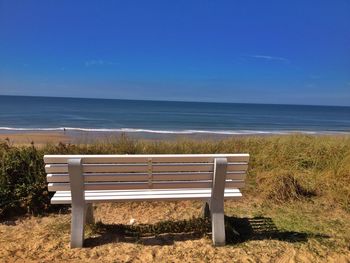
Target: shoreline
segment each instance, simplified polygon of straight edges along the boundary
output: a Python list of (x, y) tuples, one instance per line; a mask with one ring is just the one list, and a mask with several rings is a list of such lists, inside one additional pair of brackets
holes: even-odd
[(175, 130), (167, 129), (162, 129), (130, 128), (91, 128), (69, 127), (43, 128), (28, 128), (0, 127), (0, 134), (21, 133), (59, 132), (68, 133), (85, 133), (108, 134), (119, 133), (142, 134), (167, 135), (195, 135), (199, 134), (210, 135), (223, 135), (227, 136), (234, 135), (278, 135), (301, 134), (307, 134), (314, 135), (312, 134), (331, 135), (350, 135), (350, 130), (317, 130), (279, 129), (273, 129), (275, 130), (267, 129), (254, 130), (250, 129), (238, 129), (234, 130), (226, 129), (214, 130), (206, 129), (208, 130), (192, 129), (173, 129)]

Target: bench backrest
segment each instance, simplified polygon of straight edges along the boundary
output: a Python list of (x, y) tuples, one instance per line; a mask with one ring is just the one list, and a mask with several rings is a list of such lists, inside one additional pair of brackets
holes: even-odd
[(68, 164), (70, 159), (81, 159), (82, 165), (82, 172), (85, 190), (119, 190), (142, 189), (166, 189), (189, 188), (211, 188), (213, 182), (214, 164), (216, 158), (226, 158), (227, 162), (227, 171), (226, 175), (225, 188), (242, 188), (243, 186), (249, 159), (249, 154), (174, 154), (170, 155), (166, 154), (160, 155), (45, 155), (44, 157), (48, 186), (49, 191), (66, 191), (70, 190), (70, 178)]

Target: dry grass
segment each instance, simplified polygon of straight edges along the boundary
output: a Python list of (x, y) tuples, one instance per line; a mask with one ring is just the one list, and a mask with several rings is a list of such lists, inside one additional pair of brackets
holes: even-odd
[[(350, 136), (311, 136), (295, 135), (293, 136), (250, 137), (226, 139), (221, 141), (200, 140), (156, 141), (132, 140), (124, 136), (91, 144), (70, 145), (65, 144), (47, 145), (36, 150), (27, 148), (9, 148), (5, 145), (1, 152), (2, 178), (1, 183), (6, 187), (6, 180), (17, 178), (19, 190), (28, 182), (42, 181), (44, 177), (39, 180), (37, 176), (44, 176), (41, 165), (32, 163), (33, 157), (40, 161), (44, 153), (200, 153), (247, 152), (251, 154), (247, 183), (244, 193), (245, 199), (237, 202), (229, 201), (225, 203), (226, 226), (228, 245), (220, 248), (212, 247), (210, 237), (210, 223), (200, 217), (202, 204), (198, 202), (154, 202), (103, 204), (98, 205), (95, 210), (96, 218), (100, 223), (87, 228), (86, 248), (69, 250), (70, 214), (68, 213), (21, 217), (14, 219), (8, 218), (0, 223), (0, 261), (51, 261), (94, 262), (98, 260), (105, 262), (186, 262), (190, 261), (201, 262), (350, 262)], [(32, 197), (41, 205), (46, 203), (37, 198), (41, 192)], [(131, 218), (136, 219), (136, 226), (127, 225)], [(34, 201), (29, 203), (34, 207), (38, 207)], [(24, 181), (20, 174), (27, 175)], [(12, 197), (3, 192), (4, 196)]]
[(311, 197), (316, 195), (316, 190), (312, 189), (307, 189), (304, 182), (302, 184), (302, 178), (306, 175), (297, 175), (295, 172), (275, 169), (270, 172), (263, 172), (258, 174), (257, 179), (257, 187), (260, 191), (261, 197), (264, 201), (270, 202), (283, 203), (287, 201), (301, 200), (307, 198)]

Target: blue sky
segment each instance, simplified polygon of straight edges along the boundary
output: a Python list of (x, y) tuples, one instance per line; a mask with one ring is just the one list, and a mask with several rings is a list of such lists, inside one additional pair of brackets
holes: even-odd
[(34, 1), (0, 0), (0, 94), (106, 98), (234, 102), (339, 105), (350, 105), (350, 2), (346, 0), (324, 1), (263, 1), (259, 0), (235, 1), (131, 1)]

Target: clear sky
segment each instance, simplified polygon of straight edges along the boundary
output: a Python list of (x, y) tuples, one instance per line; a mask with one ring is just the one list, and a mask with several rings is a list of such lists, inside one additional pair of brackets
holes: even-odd
[(0, 0), (0, 94), (105, 98), (170, 100), (269, 103), (340, 105), (350, 105), (350, 0), (322, 0), (264, 1), (260, 0), (232, 1), (195, 0), (157, 1), (90, 1), (54, 0), (34, 1)]

